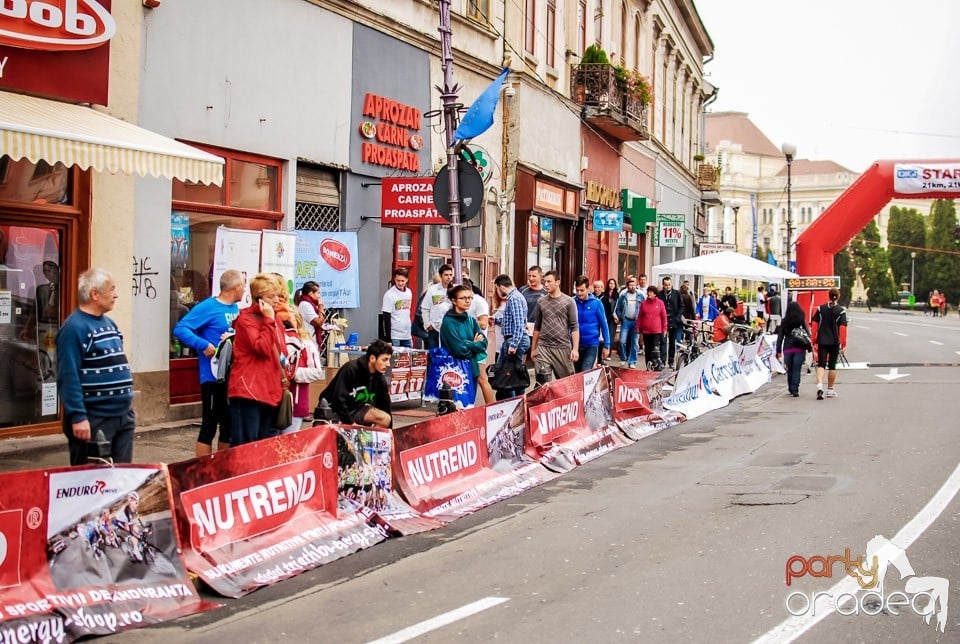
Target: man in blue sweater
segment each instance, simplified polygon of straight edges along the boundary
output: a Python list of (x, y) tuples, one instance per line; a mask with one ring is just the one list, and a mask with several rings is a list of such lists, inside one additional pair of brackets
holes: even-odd
[(174, 335), (186, 346), (194, 350), (198, 356), (199, 375), (202, 401), (202, 414), (201, 425), (195, 449), (197, 457), (211, 455), (213, 440), (219, 426), (218, 451), (230, 447), (231, 427), (226, 382), (219, 382), (211, 367), (211, 360), (222, 337), (228, 330), (239, 313), (238, 304), (244, 294), (245, 279), (240, 271), (231, 269), (224, 272), (220, 279), (220, 293), (201, 302), (182, 318), (173, 330)]
[(89, 444), (99, 429), (111, 445), (111, 455), (115, 463), (132, 463), (135, 416), (132, 408), (133, 394), (132, 373), (123, 349), (123, 337), (116, 325), (106, 314), (113, 309), (118, 296), (111, 273), (95, 267), (81, 274), (78, 285), (78, 309), (68, 316), (56, 337), (56, 346), (59, 365), (57, 379), (60, 399), (63, 407), (63, 431), (67, 438), (71, 465), (85, 465), (89, 455), (97, 456), (96, 449)]
[(606, 318), (605, 310), (601, 301), (589, 291), (590, 281), (587, 276), (583, 275), (576, 278), (576, 295), (575, 302), (577, 306), (579, 327), (579, 356), (574, 368), (577, 373), (589, 370), (596, 366), (601, 343), (603, 344), (602, 355), (603, 360), (608, 359), (611, 341), (609, 328)]

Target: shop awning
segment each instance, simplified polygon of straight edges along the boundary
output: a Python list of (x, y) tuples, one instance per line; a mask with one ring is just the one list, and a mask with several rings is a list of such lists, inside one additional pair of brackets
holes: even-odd
[(224, 160), (219, 157), (87, 107), (5, 92), (0, 92), (0, 152), (16, 160), (25, 158), (34, 163), (43, 160), (51, 164), (60, 162), (67, 166), (76, 165), (83, 169), (91, 168), (112, 173), (134, 174), (218, 185), (222, 184)]

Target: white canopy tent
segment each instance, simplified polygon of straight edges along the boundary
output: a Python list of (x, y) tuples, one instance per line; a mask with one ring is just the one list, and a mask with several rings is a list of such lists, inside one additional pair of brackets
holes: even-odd
[(725, 251), (653, 266), (651, 271), (655, 275), (698, 275), (712, 277), (737, 278), (741, 279), (768, 282), (774, 281), (778, 282), (788, 278), (798, 277), (797, 274), (767, 263), (733, 251)]

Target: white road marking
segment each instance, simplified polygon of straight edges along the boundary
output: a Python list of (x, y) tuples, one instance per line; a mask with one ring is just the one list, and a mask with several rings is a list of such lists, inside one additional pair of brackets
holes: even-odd
[(855, 328), (869, 330), (871, 327), (866, 326), (862, 325), (855, 325), (854, 324)]
[(370, 642), (369, 644), (400, 644), (470, 616), (508, 601), (511, 598), (503, 597), (485, 597), (485, 598), (423, 621), (384, 637)]
[(890, 368), (889, 374), (877, 374), (877, 376), (885, 380), (890, 381), (898, 379), (904, 377), (910, 376), (912, 374), (899, 374), (898, 368)]
[[(906, 551), (933, 523), (942, 513), (960, 490), (960, 465), (958, 465), (944, 484), (919, 513), (914, 517), (890, 540)], [(829, 600), (815, 603), (815, 613), (812, 617), (808, 612), (800, 617), (791, 616), (763, 635), (754, 640), (753, 644), (768, 644), (793, 642), (825, 618), (833, 613), (835, 608)], [(849, 575), (826, 591), (835, 598), (842, 593), (856, 593), (859, 589), (858, 583)], [(824, 601), (830, 599), (823, 596)]]
[(904, 337), (909, 337), (908, 334), (897, 332), (892, 332), (896, 335)]
[(943, 346), (944, 343), (932, 340), (929, 340), (928, 342), (935, 345), (942, 346)]

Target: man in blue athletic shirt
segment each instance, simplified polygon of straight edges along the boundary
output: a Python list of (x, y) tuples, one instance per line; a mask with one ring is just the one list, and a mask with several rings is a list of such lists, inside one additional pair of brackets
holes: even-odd
[(239, 311), (237, 303), (243, 298), (245, 281), (241, 271), (232, 269), (224, 272), (220, 279), (220, 293), (201, 302), (182, 318), (172, 332), (186, 346), (194, 350), (198, 356), (199, 375), (202, 401), (202, 416), (200, 430), (196, 445), (196, 457), (211, 455), (213, 440), (219, 426), (218, 451), (230, 446), (231, 425), (226, 382), (219, 382), (211, 367), (211, 360), (222, 337), (230, 328)]

